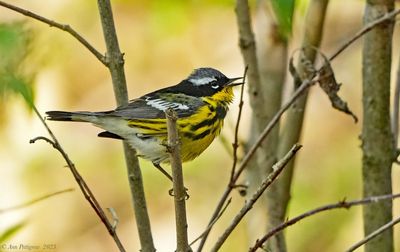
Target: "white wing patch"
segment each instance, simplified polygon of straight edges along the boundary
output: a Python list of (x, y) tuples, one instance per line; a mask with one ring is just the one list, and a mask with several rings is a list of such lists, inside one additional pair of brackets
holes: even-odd
[(189, 108), (188, 106), (180, 103), (174, 102), (170, 102), (160, 99), (158, 99), (150, 100), (150, 98), (146, 98), (147, 103), (146, 104), (155, 108), (159, 110), (164, 111), (169, 108), (183, 110), (188, 110)]
[(201, 78), (196, 79), (192, 78), (188, 80), (195, 85), (200, 86), (200, 85), (204, 85), (217, 80), (213, 77), (204, 77), (202, 78)]

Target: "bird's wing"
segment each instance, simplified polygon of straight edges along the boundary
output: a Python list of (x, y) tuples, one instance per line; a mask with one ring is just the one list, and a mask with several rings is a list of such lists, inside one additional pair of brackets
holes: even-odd
[(157, 94), (153, 93), (130, 101), (130, 103), (126, 105), (118, 107), (116, 110), (108, 112), (111, 115), (121, 117), (128, 120), (143, 119), (165, 119), (165, 110), (169, 108), (174, 109), (177, 114), (178, 118), (187, 117), (191, 115), (196, 112), (199, 108), (205, 104), (201, 99), (183, 94), (173, 93), (167, 93)]

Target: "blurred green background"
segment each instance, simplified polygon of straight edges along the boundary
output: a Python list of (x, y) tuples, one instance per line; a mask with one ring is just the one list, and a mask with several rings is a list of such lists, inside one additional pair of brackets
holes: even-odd
[[(18, 93), (22, 91), (26, 97), (33, 97), (37, 108), (43, 113), (48, 110), (108, 110), (115, 107), (110, 77), (107, 69), (83, 47), (68, 34), (5, 9), (0, 8), (0, 126), (0, 208), (6, 208), (52, 192), (67, 188), (77, 188), (74, 192), (60, 195), (23, 209), (0, 214), (0, 233), (19, 223), (25, 223), (5, 244), (30, 245), (56, 244), (58, 251), (117, 251), (113, 241), (81, 194), (71, 174), (59, 154), (45, 142), (29, 144), (29, 140), (39, 135), (46, 135), (46, 131)], [(191, 72), (193, 68), (207, 66), (217, 68), (230, 77), (240, 76), (244, 68), (239, 48), (233, 0), (205, 1), (169, 1), (165, 0), (143, 1), (120, 1), (112, 1), (115, 21), (121, 49), (125, 54), (125, 67), (130, 98), (134, 98), (156, 89), (177, 83)], [(361, 178), (360, 124), (354, 124), (351, 118), (331, 108), (328, 98), (315, 87), (311, 92), (305, 120), (304, 134), (301, 142), (304, 146), (298, 156), (288, 217), (292, 217), (315, 207), (341, 200), (361, 198)], [(119, 141), (96, 138), (99, 129), (87, 124), (48, 122), (51, 127), (102, 205), (114, 208), (120, 220), (118, 232), (128, 251), (138, 251), (139, 246), (121, 145)], [(217, 139), (202, 156), (184, 165), (185, 183), (191, 197), (187, 202), (189, 239), (193, 240), (203, 231), (218, 200), (228, 181), (232, 158)], [(330, 211), (307, 219), (285, 230), (289, 251), (342, 251), (363, 237), (361, 207), (356, 207), (349, 210)], [(175, 232), (173, 199), (167, 194), (172, 184), (148, 162), (141, 160), (144, 183), (156, 248), (160, 251), (173, 251), (175, 247)], [(12, 3), (62, 23), (70, 24), (102, 53), (105, 49), (95, 1), (46, 1), (18, 1)], [(364, 1), (332, 0), (329, 6), (321, 49), (329, 55), (360, 28), (364, 6)], [(348, 102), (351, 109), (361, 118), (361, 40), (357, 42), (332, 62), (337, 80), (343, 84), (340, 94)], [(224, 245), (222, 251), (245, 251), (257, 237), (246, 237), (245, 219)], [(232, 203), (211, 234), (208, 244), (212, 244), (245, 201), (236, 191)], [(290, 43), (292, 51), (300, 45), (306, 4), (302, 1), (294, 16), (293, 36)], [(231, 142), (237, 112), (237, 100), (231, 108), (222, 134)], [(245, 141), (248, 134), (250, 113), (249, 103), (245, 101), (244, 116), (239, 136)], [(400, 169), (395, 165), (393, 170), (394, 192), (400, 192)], [(393, 67), (397, 68), (399, 51), (398, 43), (394, 43)], [(395, 230), (397, 252), (400, 251), (400, 227)], [(395, 215), (399, 216), (400, 202), (394, 204)], [(399, 27), (395, 27), (395, 41), (399, 40)]]

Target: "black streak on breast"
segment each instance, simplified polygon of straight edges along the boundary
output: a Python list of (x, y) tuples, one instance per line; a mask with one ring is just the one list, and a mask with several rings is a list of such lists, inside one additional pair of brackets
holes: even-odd
[(218, 106), (216, 109), (216, 117), (219, 119), (224, 119), (226, 115), (227, 111), (227, 109), (226, 108), (222, 106)]

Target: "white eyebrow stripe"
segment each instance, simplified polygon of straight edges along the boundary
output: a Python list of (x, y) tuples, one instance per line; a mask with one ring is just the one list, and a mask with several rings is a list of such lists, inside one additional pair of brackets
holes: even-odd
[(193, 83), (193, 84), (198, 86), (207, 84), (213, 81), (216, 81), (216, 79), (212, 77), (205, 77), (201, 78), (195, 79), (192, 78), (188, 80)]
[(182, 110), (188, 110), (189, 108), (188, 106), (180, 103), (172, 102), (165, 101), (161, 99), (157, 99), (151, 100), (148, 98), (146, 98), (147, 103), (146, 104), (155, 108), (159, 110), (164, 111), (169, 108), (177, 109)]

